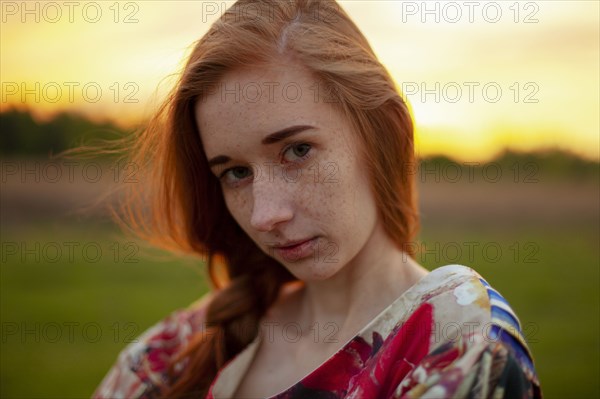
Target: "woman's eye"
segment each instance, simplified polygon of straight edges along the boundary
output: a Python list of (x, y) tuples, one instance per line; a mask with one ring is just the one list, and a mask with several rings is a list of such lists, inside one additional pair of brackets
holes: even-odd
[(298, 158), (303, 158), (307, 155), (311, 148), (311, 145), (306, 143), (300, 143), (302, 144), (297, 144), (293, 145), (285, 151), (284, 155), (291, 155), (291, 159), (290, 160), (288, 156), (288, 161), (293, 161), (297, 159)]
[(249, 175), (249, 171), (248, 168), (242, 167), (236, 167), (231, 170), (231, 172), (235, 178), (239, 178), (237, 179), (242, 179), (248, 176)]
[(237, 166), (232, 168), (228, 169), (221, 174), (221, 179), (229, 183), (234, 183), (240, 180), (247, 178), (251, 173), (249, 168)]

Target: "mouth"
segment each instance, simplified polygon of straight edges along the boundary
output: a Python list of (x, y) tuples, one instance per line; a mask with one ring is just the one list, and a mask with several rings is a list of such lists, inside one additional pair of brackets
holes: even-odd
[(278, 256), (286, 261), (296, 261), (307, 257), (314, 253), (314, 248), (316, 247), (318, 236), (310, 238), (299, 240), (289, 241), (282, 244), (273, 246), (275, 252)]

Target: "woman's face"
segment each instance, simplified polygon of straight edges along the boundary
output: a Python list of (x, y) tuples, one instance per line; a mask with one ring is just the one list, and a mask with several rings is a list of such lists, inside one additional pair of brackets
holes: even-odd
[(327, 279), (349, 264), (367, 246), (379, 219), (365, 167), (359, 155), (360, 144), (349, 123), (332, 105), (319, 98), (319, 90), (326, 90), (304, 69), (297, 64), (287, 63), (271, 67), (239, 69), (226, 74), (220, 84), (213, 88), (210, 94), (196, 105), (195, 114), (205, 152), (213, 173), (219, 178), (228, 210), (240, 226), (263, 251), (277, 260), (299, 279), (306, 281)]

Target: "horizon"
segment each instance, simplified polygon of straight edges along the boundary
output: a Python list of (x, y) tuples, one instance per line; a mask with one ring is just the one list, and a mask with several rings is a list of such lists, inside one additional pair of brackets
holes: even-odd
[[(417, 162), (435, 160), (440, 157), (452, 162), (459, 163), (463, 162), (462, 167), (478, 167), (478, 165), (471, 165), (472, 161), (476, 164), (483, 163), (483, 165), (490, 162), (498, 161), (502, 161), (504, 157), (513, 155), (520, 156), (527, 156), (542, 157), (558, 153), (563, 157), (579, 159), (584, 162), (600, 163), (600, 159), (596, 159), (573, 151), (572, 149), (555, 146), (540, 146), (527, 150), (511, 148), (511, 146), (497, 148), (497, 151), (487, 158), (462, 158), (456, 154), (430, 152), (425, 154), (421, 153), (418, 148), (414, 151)], [(112, 133), (123, 134), (134, 134), (141, 127), (145, 126), (145, 123), (141, 123), (137, 126), (122, 126), (110, 119), (96, 120), (90, 118), (85, 114), (74, 110), (60, 111), (52, 115), (36, 116), (31, 110), (26, 108), (22, 109), (12, 108), (0, 111), (0, 117), (6, 114), (13, 112), (25, 113), (31, 117), (33, 121), (41, 127), (58, 121), (61, 116), (68, 116), (91, 124), (95, 126), (93, 129), (82, 131), (77, 138), (81, 139), (88, 135), (87, 139), (94, 139), (94, 133), (109, 133), (109, 131), (101, 130), (97, 130), (102, 126), (118, 129)], [(29, 158), (27, 157), (18, 156), (15, 158)], [(30, 154), (35, 158), (36, 154)]]

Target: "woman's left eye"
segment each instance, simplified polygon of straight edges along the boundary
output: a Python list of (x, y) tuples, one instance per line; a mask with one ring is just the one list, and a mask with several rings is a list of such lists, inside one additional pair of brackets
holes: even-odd
[(284, 152), (284, 157), (288, 161), (293, 162), (299, 160), (297, 159), (302, 159), (306, 158), (309, 152), (312, 148), (310, 144), (306, 143), (301, 143), (299, 144), (294, 144), (286, 149)]

